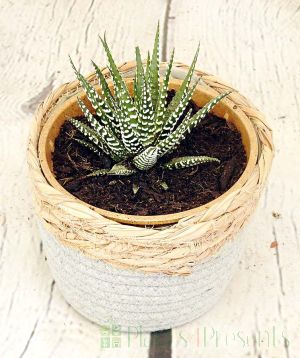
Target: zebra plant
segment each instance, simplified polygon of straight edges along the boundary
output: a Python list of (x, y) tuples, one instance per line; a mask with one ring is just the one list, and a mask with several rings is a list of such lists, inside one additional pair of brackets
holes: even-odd
[[(71, 64), (79, 81), (94, 109), (95, 114), (91, 113), (82, 100), (78, 98), (78, 103), (85, 117), (85, 122), (72, 117), (71, 122), (84, 136), (85, 140), (75, 139), (81, 144), (97, 154), (106, 153), (115, 163), (111, 169), (98, 169), (87, 176), (108, 175), (118, 175), (129, 176), (139, 171), (147, 171), (157, 164), (160, 158), (174, 150), (192, 129), (196, 127), (209, 111), (221, 100), (231, 92), (226, 92), (213, 99), (192, 116), (191, 109), (180, 122), (179, 120), (183, 115), (198, 83), (192, 80), (199, 51), (199, 46), (186, 76), (171, 102), (167, 105), (168, 88), (174, 56), (173, 51), (164, 76), (160, 84), (159, 63), (159, 25), (155, 37), (153, 52), (144, 65), (141, 59), (140, 49), (136, 47), (136, 71), (134, 79), (134, 97), (132, 98), (124, 80), (115, 63), (105, 37), (100, 39), (108, 60), (108, 66), (114, 86), (114, 96), (111, 91), (105, 78), (98, 66), (92, 61), (101, 90), (101, 94), (89, 83), (75, 67), (71, 59)], [(173, 159), (161, 165), (167, 170), (181, 169), (209, 162), (220, 162), (217, 158), (206, 156), (186, 156)]]

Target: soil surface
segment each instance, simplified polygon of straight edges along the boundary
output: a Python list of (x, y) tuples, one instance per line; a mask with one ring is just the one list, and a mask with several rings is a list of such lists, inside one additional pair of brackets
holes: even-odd
[[(55, 149), (53, 155), (54, 174), (63, 187), (78, 198), (94, 206), (115, 212), (138, 215), (154, 215), (175, 213), (200, 206), (216, 198), (229, 189), (238, 179), (246, 167), (246, 156), (239, 133), (234, 127), (227, 124), (225, 120), (209, 113), (204, 120), (195, 128), (172, 154), (161, 158), (161, 163), (169, 160), (175, 157), (191, 155), (207, 155), (219, 158), (221, 163), (210, 163), (184, 169), (170, 171), (164, 170), (158, 165), (146, 172), (139, 172), (129, 177), (111, 176), (91, 177), (84, 179), (79, 178), (95, 170), (102, 168), (109, 168), (114, 164), (110, 158), (104, 154), (100, 157), (80, 145), (74, 138), (84, 138), (67, 120), (63, 125), (55, 143)], [(191, 101), (188, 107), (196, 112), (199, 108)], [(171, 90), (169, 94), (169, 100), (175, 95)], [(132, 188), (139, 189), (135, 194)]]

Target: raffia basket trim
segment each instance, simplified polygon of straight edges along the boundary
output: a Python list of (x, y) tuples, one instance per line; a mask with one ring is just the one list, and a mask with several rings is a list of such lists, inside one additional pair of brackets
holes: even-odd
[[(200, 213), (180, 220), (177, 224), (154, 228), (145, 228), (121, 224), (108, 219), (74, 199), (54, 188), (48, 183), (41, 169), (38, 156), (38, 143), (40, 132), (54, 107), (74, 95), (80, 88), (77, 80), (60, 87), (49, 95), (43, 103), (37, 109), (31, 130), (28, 148), (28, 162), (36, 200), (38, 212), (47, 228), (62, 244), (71, 248), (78, 249), (86, 256), (106, 262), (120, 268), (138, 270), (143, 272), (160, 273), (175, 275), (185, 275), (190, 273), (194, 265), (201, 260), (217, 252), (227, 240), (231, 240), (244, 224), (255, 208), (270, 168), (273, 156), (272, 133), (263, 116), (246, 98), (236, 91), (230, 95), (230, 99), (251, 121), (256, 131), (259, 145), (259, 150), (256, 167), (251, 176), (242, 188), (233, 192), (224, 199)], [(201, 76), (203, 83), (219, 93), (232, 88), (216, 77), (201, 71), (196, 71), (196, 76)], [(126, 63), (119, 67), (125, 77), (131, 77), (135, 65)], [(186, 73), (188, 67), (178, 63), (174, 67), (176, 76)], [(92, 83), (96, 82), (95, 74), (86, 77)], [(105, 75), (109, 79), (109, 72), (104, 68)]]

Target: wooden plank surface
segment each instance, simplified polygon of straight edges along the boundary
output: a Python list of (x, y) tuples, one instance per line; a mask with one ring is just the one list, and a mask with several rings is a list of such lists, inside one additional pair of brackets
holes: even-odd
[[(168, 49), (176, 45), (177, 52), (184, 62), (189, 61), (199, 38), (201, 42), (199, 66), (229, 82), (254, 102), (265, 114), (274, 131), (276, 155), (269, 184), (255, 218), (243, 234), (248, 242), (247, 253), (240, 263), (238, 272), (224, 297), (213, 310), (192, 324), (173, 330), (173, 356), (194, 358), (204, 354), (206, 358), (216, 358), (221, 351), (223, 357), (298, 357), (300, 346), (300, 253), (299, 249), (300, 201), (300, 189), (297, 183), (300, 173), (299, 157), (300, 153), (299, 89), (300, 77), (300, 59), (299, 55), (300, 41), (300, 1), (263, 1), (259, 0), (233, 1), (212, 0), (208, 1), (189, 1), (189, 6), (179, 0), (173, 0), (170, 7)], [(280, 212), (280, 218), (276, 219), (271, 212)], [(278, 247), (270, 248), (273, 241), (278, 243)]]
[(63, 299), (50, 275), (34, 223), (25, 159), (26, 140), (31, 117), (36, 106), (52, 88), (74, 77), (66, 56), (70, 54), (85, 74), (91, 70), (90, 59), (103, 63), (104, 56), (99, 47), (97, 35), (105, 30), (117, 60), (121, 61), (133, 58), (135, 45), (139, 43), (144, 51), (151, 46), (156, 22), (160, 19), (164, 42), (162, 53), (164, 59), (175, 45), (177, 60), (189, 63), (200, 39), (201, 53), (198, 62), (198, 67), (219, 75), (249, 97), (266, 115), (274, 130), (276, 157), (268, 186), (256, 215), (243, 234), (248, 243), (246, 252), (232, 283), (221, 300), (209, 313), (192, 323), (172, 331), (173, 357), (232, 357), (298, 357), (300, 344), (299, 324), (300, 320), (300, 212), (299, 165), (300, 143), (299, 99), (300, 65), (299, 53), (300, 43), (300, 1), (276, 0), (209, 0), (177, 0), (67, 1), (1, 0), (0, 5), (0, 62), (1, 74), (0, 97), (0, 132), (1, 230), (0, 253), (0, 357), (109, 357), (148, 357), (150, 335), (122, 334), (122, 348), (101, 349), (100, 329), (77, 314)]
[(163, 26), (165, 1), (140, 2), (132, 1), (51, 1), (19, 0), (17, 1), (1, 1), (0, 54), (1, 78), (0, 95), (1, 149), (1, 203), (3, 236), (1, 237), (0, 258), (0, 357), (10, 358), (21, 357), (118, 357), (148, 357), (149, 334), (139, 335), (134, 332), (121, 335), (121, 348), (101, 349), (101, 341), (100, 328), (77, 314), (63, 299), (50, 274), (41, 249), (40, 240), (33, 223), (33, 213), (27, 179), (27, 168), (25, 160), (26, 143), (28, 130), (34, 109), (53, 87), (74, 78), (68, 59), (68, 54), (72, 55), (74, 61), (84, 73), (89, 73), (92, 69), (90, 58), (103, 65), (105, 57), (99, 44), (98, 35), (106, 30), (108, 39), (117, 60), (133, 59), (135, 46), (140, 43), (144, 51), (152, 45), (156, 24), (159, 18)]

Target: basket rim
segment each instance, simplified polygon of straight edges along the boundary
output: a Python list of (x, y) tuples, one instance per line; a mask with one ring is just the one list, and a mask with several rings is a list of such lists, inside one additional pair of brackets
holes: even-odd
[[(51, 165), (47, 159), (46, 152), (48, 137), (48, 133), (55, 123), (59, 112), (63, 111), (75, 102), (77, 102), (77, 97), (83, 98), (86, 96), (82, 88), (77, 93), (66, 100), (62, 104), (58, 103), (53, 110), (44, 125), (40, 133), (38, 144), (38, 157), (43, 174), (51, 185), (56, 189), (81, 205), (88, 207), (103, 216), (119, 223), (140, 226), (159, 226), (177, 223), (179, 220), (196, 215), (212, 207), (219, 202), (224, 200), (228, 195), (241, 188), (249, 179), (255, 167), (258, 156), (258, 140), (254, 126), (248, 117), (228, 98), (223, 98), (221, 106), (234, 112), (244, 125), (251, 142), (250, 147), (250, 152), (247, 159), (247, 163), (243, 172), (237, 181), (224, 193), (215, 199), (203, 205), (176, 213), (155, 215), (134, 215), (118, 213), (96, 207), (77, 198), (63, 187), (54, 176)], [(214, 98), (216, 91), (198, 84), (195, 93), (204, 94)], [(170, 86), (174, 85), (179, 86), (182, 82), (182, 80), (170, 78)], [(133, 78), (126, 78), (125, 81), (127, 85), (132, 83)], [(98, 90), (100, 86), (95, 86)]]

